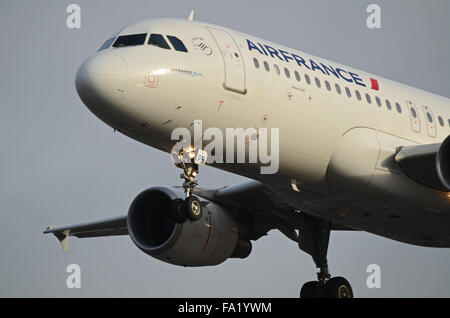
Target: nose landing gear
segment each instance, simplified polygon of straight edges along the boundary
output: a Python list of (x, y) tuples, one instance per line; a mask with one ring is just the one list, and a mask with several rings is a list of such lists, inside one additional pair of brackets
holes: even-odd
[(180, 151), (179, 158), (180, 163), (175, 163), (176, 167), (183, 169), (183, 173), (181, 173), (180, 178), (184, 180), (183, 186), (185, 193), (185, 200), (178, 199), (173, 202), (172, 213), (171, 218), (177, 223), (183, 223), (187, 220), (195, 222), (201, 218), (202, 214), (202, 206), (200, 201), (197, 197), (192, 194), (194, 189), (198, 185), (198, 181), (195, 179), (199, 172), (199, 165), (196, 163), (185, 163), (183, 160), (183, 151)]

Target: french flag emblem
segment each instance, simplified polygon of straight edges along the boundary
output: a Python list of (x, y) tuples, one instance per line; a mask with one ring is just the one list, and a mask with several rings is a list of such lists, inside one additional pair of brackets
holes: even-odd
[(373, 78), (369, 79), (371, 80), (371, 89), (378, 91), (379, 89), (379, 84), (377, 80)]

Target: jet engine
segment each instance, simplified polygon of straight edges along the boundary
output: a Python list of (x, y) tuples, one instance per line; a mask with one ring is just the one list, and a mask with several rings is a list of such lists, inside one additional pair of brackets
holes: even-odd
[(164, 188), (153, 188), (144, 191), (135, 198), (129, 209), (127, 220), (127, 225), (130, 236), (137, 247), (147, 254), (162, 261), (176, 265), (193, 267), (217, 265), (230, 258), (246, 258), (251, 252), (252, 246), (250, 240), (244, 239), (239, 234), (238, 225), (233, 217), (232, 213), (222, 206), (200, 198), (204, 211), (201, 219), (195, 222), (187, 221), (181, 224), (177, 223), (171, 218), (175, 200), (183, 199), (183, 194), (174, 189)]
[(399, 164), (405, 174), (417, 182), (437, 190), (444, 191), (450, 191), (450, 136), (448, 136), (442, 144), (437, 144), (403, 147), (399, 149), (395, 159)]

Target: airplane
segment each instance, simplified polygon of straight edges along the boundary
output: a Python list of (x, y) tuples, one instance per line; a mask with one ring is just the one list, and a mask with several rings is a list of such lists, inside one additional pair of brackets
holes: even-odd
[[(439, 248), (450, 248), (450, 103), (449, 99), (218, 25), (196, 21), (193, 10), (188, 19), (151, 19), (135, 23), (122, 29), (105, 42), (102, 47), (79, 67), (74, 81), (79, 97), (92, 113), (115, 130), (139, 142), (163, 151), (180, 160), (174, 164), (182, 170), (183, 186), (149, 188), (133, 199), (127, 215), (66, 226), (49, 226), (44, 233), (54, 234), (67, 251), (69, 237), (85, 238), (128, 235), (141, 251), (163, 262), (186, 267), (215, 266), (231, 258), (247, 258), (252, 250), (252, 243), (275, 228), (298, 244), (300, 249), (311, 256), (318, 270), (317, 279), (302, 285), (300, 298), (354, 298), (350, 282), (342, 277), (332, 277), (329, 271), (327, 257), (331, 231), (363, 231), (411, 245)], [(216, 148), (226, 157), (206, 165), (249, 178), (250, 181), (217, 189), (201, 188), (195, 178), (206, 161), (193, 159), (205, 152), (202, 135), (199, 142), (190, 140), (174, 154), (174, 146), (187, 140), (171, 138), (175, 128), (184, 127), (192, 134), (199, 119), (205, 127), (215, 127), (224, 132), (228, 127), (255, 128), (258, 134), (247, 136), (246, 144), (261, 138), (259, 130), (277, 128), (280, 136), (266, 136), (267, 143), (279, 150), (277, 173), (260, 173), (268, 162), (234, 163), (235, 154), (226, 152), (226, 145)]]

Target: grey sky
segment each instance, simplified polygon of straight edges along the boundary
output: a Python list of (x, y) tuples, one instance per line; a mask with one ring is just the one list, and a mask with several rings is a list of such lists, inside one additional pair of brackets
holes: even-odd
[[(267, 297), (297, 297), (302, 283), (315, 279), (315, 269), (311, 258), (299, 250), (296, 244), (274, 231), (254, 244), (254, 251), (247, 260), (230, 260), (217, 267), (193, 269), (178, 268), (153, 259), (138, 250), (128, 237), (82, 240), (72, 239), (70, 253), (63, 253), (55, 238), (40, 234), (47, 225), (72, 223), (126, 213), (133, 198), (146, 187), (180, 185), (179, 171), (173, 167), (168, 155), (117, 134), (88, 111), (76, 94), (73, 82), (76, 70), (83, 60), (96, 51), (107, 38), (123, 26), (142, 19), (163, 17), (186, 18), (191, 9), (196, 9), (198, 20), (226, 26), (448, 97), (450, 84), (450, 44), (448, 40), (450, 4), (449, 0), (343, 1), (261, 1), (208, 1), (40, 0), (2, 0), (0, 4), (1, 73), (0, 82), (1, 103), (0, 112), (0, 225), (0, 297), (92, 297)], [(414, 247), (364, 233), (332, 233), (329, 257), (332, 274), (348, 277), (358, 297), (404, 297), (450, 296), (450, 250)], [(219, 186), (241, 182), (243, 178), (206, 167), (199, 177), (202, 186)], [(382, 30), (369, 30), (365, 25), (367, 5), (375, 2), (382, 6)], [(67, 30), (65, 9), (69, 3), (78, 3), (82, 10), (82, 29)], [(380, 264), (382, 271), (382, 289), (369, 291), (366, 286), (366, 266), (373, 263)], [(82, 289), (67, 290), (65, 267), (72, 263), (80, 264), (82, 271)]]

